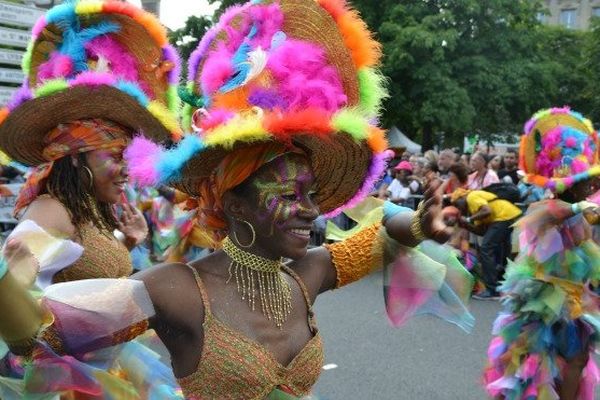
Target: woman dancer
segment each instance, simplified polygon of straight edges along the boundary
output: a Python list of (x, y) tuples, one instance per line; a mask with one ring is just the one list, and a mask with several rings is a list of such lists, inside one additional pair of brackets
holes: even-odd
[(485, 383), (489, 394), (500, 399), (531, 399), (592, 400), (599, 377), (595, 362), (589, 355), (598, 339), (598, 326), (599, 307), (598, 297), (590, 291), (589, 284), (596, 285), (600, 276), (599, 247), (592, 239), (592, 229), (587, 220), (597, 219), (589, 204), (583, 201), (599, 190), (598, 137), (589, 120), (566, 107), (538, 112), (525, 126), (525, 133), (521, 140), (520, 167), (526, 174), (526, 182), (554, 192), (558, 198), (533, 204), (528, 214), (519, 223), (520, 233), (520, 252), (516, 261), (507, 268), (504, 284), (499, 288), (505, 297), (504, 309), (494, 324), (494, 338), (488, 350), (490, 361), (485, 374)]
[[(178, 57), (168, 43), (164, 29), (152, 15), (118, 0), (92, 3), (71, 2), (52, 8), (35, 26), (30, 50), (23, 67), (27, 72), (27, 81), (10, 103), (1, 113), (0, 148), (17, 161), (35, 168), (18, 197), (16, 211), (22, 221), (31, 220), (54, 236), (71, 239), (83, 245), (83, 254), (75, 263), (60, 271), (52, 271), (50, 276), (45, 276), (45, 283), (94, 278), (116, 278), (131, 275), (132, 267), (128, 251), (144, 240), (148, 232), (143, 216), (124, 199), (123, 191), (128, 179), (128, 173), (122, 153), (134, 133), (141, 131), (159, 141), (177, 137), (180, 133), (174, 112), (179, 106), (174, 96), (175, 86), (178, 82)], [(123, 244), (112, 234), (116, 228), (124, 234)], [(115, 205), (119, 204), (120, 215), (116, 216)], [(9, 244), (9, 255), (15, 249)]]
[[(355, 12), (337, 1), (283, 0), (268, 3), (252, 2), (229, 10), (206, 36), (190, 62), (190, 86), (184, 97), (192, 104), (187, 118), (200, 133), (187, 136), (176, 148), (167, 151), (144, 139), (135, 140), (128, 153), (132, 174), (145, 183), (169, 182), (197, 199), (198, 221), (220, 250), (191, 264), (169, 264), (149, 269), (129, 280), (89, 281), (58, 284), (47, 289), (44, 303), (53, 313), (55, 323), (40, 336), (56, 350), (81, 355), (93, 349), (126, 341), (152, 326), (171, 354), (173, 368), (186, 398), (261, 399), (278, 390), (298, 397), (308, 394), (319, 375), (323, 360), (322, 344), (311, 307), (318, 294), (350, 283), (393, 260), (402, 245), (414, 246), (426, 237), (445, 242), (449, 233), (441, 219), (439, 194), (429, 191), (418, 213), (388, 204), (384, 218), (338, 244), (307, 250), (312, 222), (321, 213), (332, 215), (366, 197), (385, 167), (386, 145), (382, 132), (372, 124), (384, 92), (376, 69), (380, 49)], [(449, 283), (459, 283), (447, 268), (407, 249), (419, 268), (411, 268), (403, 256), (389, 274), (410, 276), (410, 288), (391, 287), (396, 302), (387, 305), (400, 318), (433, 303), (446, 317), (469, 318)], [(33, 312), (19, 314), (18, 320), (0, 319), (0, 332), (15, 349), (31, 349), (31, 333), (37, 331), (36, 307), (22, 307)], [(44, 343), (36, 342), (30, 375), (43, 371), (44, 361), (37, 357)], [(71, 382), (54, 380), (51, 390), (72, 386)], [(16, 291), (9, 272), (0, 282)], [(118, 307), (107, 292), (120, 293)], [(416, 300), (408, 305), (407, 295)], [(75, 370), (87, 368), (77, 363)], [(88, 291), (81, 297), (83, 284)]]

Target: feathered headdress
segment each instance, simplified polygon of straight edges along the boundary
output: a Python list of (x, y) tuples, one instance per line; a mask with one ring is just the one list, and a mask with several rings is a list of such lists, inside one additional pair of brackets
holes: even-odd
[(598, 163), (598, 135), (591, 122), (580, 114), (565, 107), (543, 110), (537, 113), (525, 124), (524, 133), (521, 139), (520, 160), (520, 169), (524, 171), (526, 182), (561, 194), (576, 183), (589, 179), (600, 174), (600, 167)]
[(180, 71), (180, 62), (176, 51), (169, 45), (165, 30), (153, 15), (125, 2), (113, 1), (71, 1), (53, 8), (37, 21), (32, 31), (32, 38), (23, 61), (23, 70), (26, 76), (25, 81), (8, 105), (0, 111), (0, 147), (16, 160), (27, 165), (38, 165), (46, 162), (43, 155), (44, 139), (48, 132), (60, 124), (82, 119), (100, 118), (113, 121), (135, 132), (140, 131), (156, 140), (176, 139), (182, 134), (176, 117), (179, 107), (177, 88)]
[(365, 198), (384, 169), (387, 144), (383, 131), (377, 127), (377, 119), (385, 93), (383, 76), (377, 70), (382, 51), (357, 13), (344, 0), (287, 0), (255, 1), (231, 8), (223, 14), (217, 25), (208, 32), (190, 58), (188, 84), (180, 94), (185, 103), (183, 126), (194, 133), (186, 136), (177, 148), (167, 151), (141, 139), (134, 142), (130, 155), (131, 175), (145, 184), (168, 183), (193, 196), (199, 195), (200, 182), (208, 178), (224, 157), (232, 151), (258, 143), (276, 141), (304, 151), (311, 163), (318, 189), (316, 199), (323, 213), (335, 214)]

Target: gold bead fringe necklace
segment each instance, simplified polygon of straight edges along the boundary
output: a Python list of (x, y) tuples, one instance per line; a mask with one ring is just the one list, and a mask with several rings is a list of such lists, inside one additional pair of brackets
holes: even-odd
[(223, 242), (223, 250), (231, 260), (229, 268), (229, 277), (227, 284), (235, 277), (237, 288), (243, 300), (247, 300), (251, 310), (256, 310), (256, 296), (257, 292), (261, 304), (262, 312), (269, 320), (274, 322), (277, 327), (281, 328), (289, 316), (292, 308), (291, 299), (291, 289), (289, 283), (280, 272), (283, 264), (282, 259), (272, 260), (258, 256), (243, 250), (236, 246), (230, 238), (226, 237)]

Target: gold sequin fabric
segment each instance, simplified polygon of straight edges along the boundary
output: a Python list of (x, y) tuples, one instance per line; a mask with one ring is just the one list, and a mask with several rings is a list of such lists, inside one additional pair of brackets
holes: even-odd
[(331, 256), (333, 264), (337, 272), (337, 276), (336, 289), (359, 280), (367, 275), (377, 268), (383, 265), (384, 242), (383, 236), (378, 233), (382, 227), (381, 223), (377, 223), (360, 231), (354, 235), (343, 241), (332, 244), (325, 245)]
[(315, 326), (314, 317), (306, 289), (299, 277), (287, 268), (283, 269), (296, 280), (302, 289), (309, 308), (309, 325), (313, 330), (314, 336), (288, 366), (281, 365), (270, 352), (261, 345), (229, 327), (214, 317), (210, 310), (210, 304), (202, 282), (193, 268), (205, 308), (204, 335), (204, 344), (200, 363), (196, 372), (178, 380), (186, 399), (207, 399), (231, 400), (235, 399), (262, 400), (277, 387), (284, 387), (298, 397), (307, 396), (318, 379), (324, 361), (322, 340)]
[(133, 269), (129, 253), (126, 247), (111, 234), (102, 233), (99, 229), (90, 225), (81, 228), (80, 240), (76, 240), (83, 246), (84, 250), (82, 257), (69, 267), (61, 271), (54, 276), (53, 281), (55, 283), (87, 279), (115, 278), (121, 278), (131, 275)]

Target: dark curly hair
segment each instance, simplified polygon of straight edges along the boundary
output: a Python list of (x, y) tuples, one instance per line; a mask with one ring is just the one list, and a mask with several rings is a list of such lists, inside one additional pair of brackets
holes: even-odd
[(468, 181), (469, 172), (467, 168), (464, 164), (460, 163), (455, 163), (450, 166), (449, 171), (455, 174), (459, 182), (463, 184), (467, 183)]
[(47, 180), (46, 191), (53, 197), (62, 203), (68, 211), (71, 217), (71, 221), (78, 231), (82, 226), (91, 222), (95, 226), (101, 230), (112, 232), (117, 226), (117, 222), (111, 205), (97, 200), (96, 192), (90, 179), (89, 173), (83, 168), (88, 166), (85, 154), (80, 154), (75, 156), (79, 162), (77, 168), (72, 161), (72, 157), (67, 156), (55, 161), (53, 168)]

